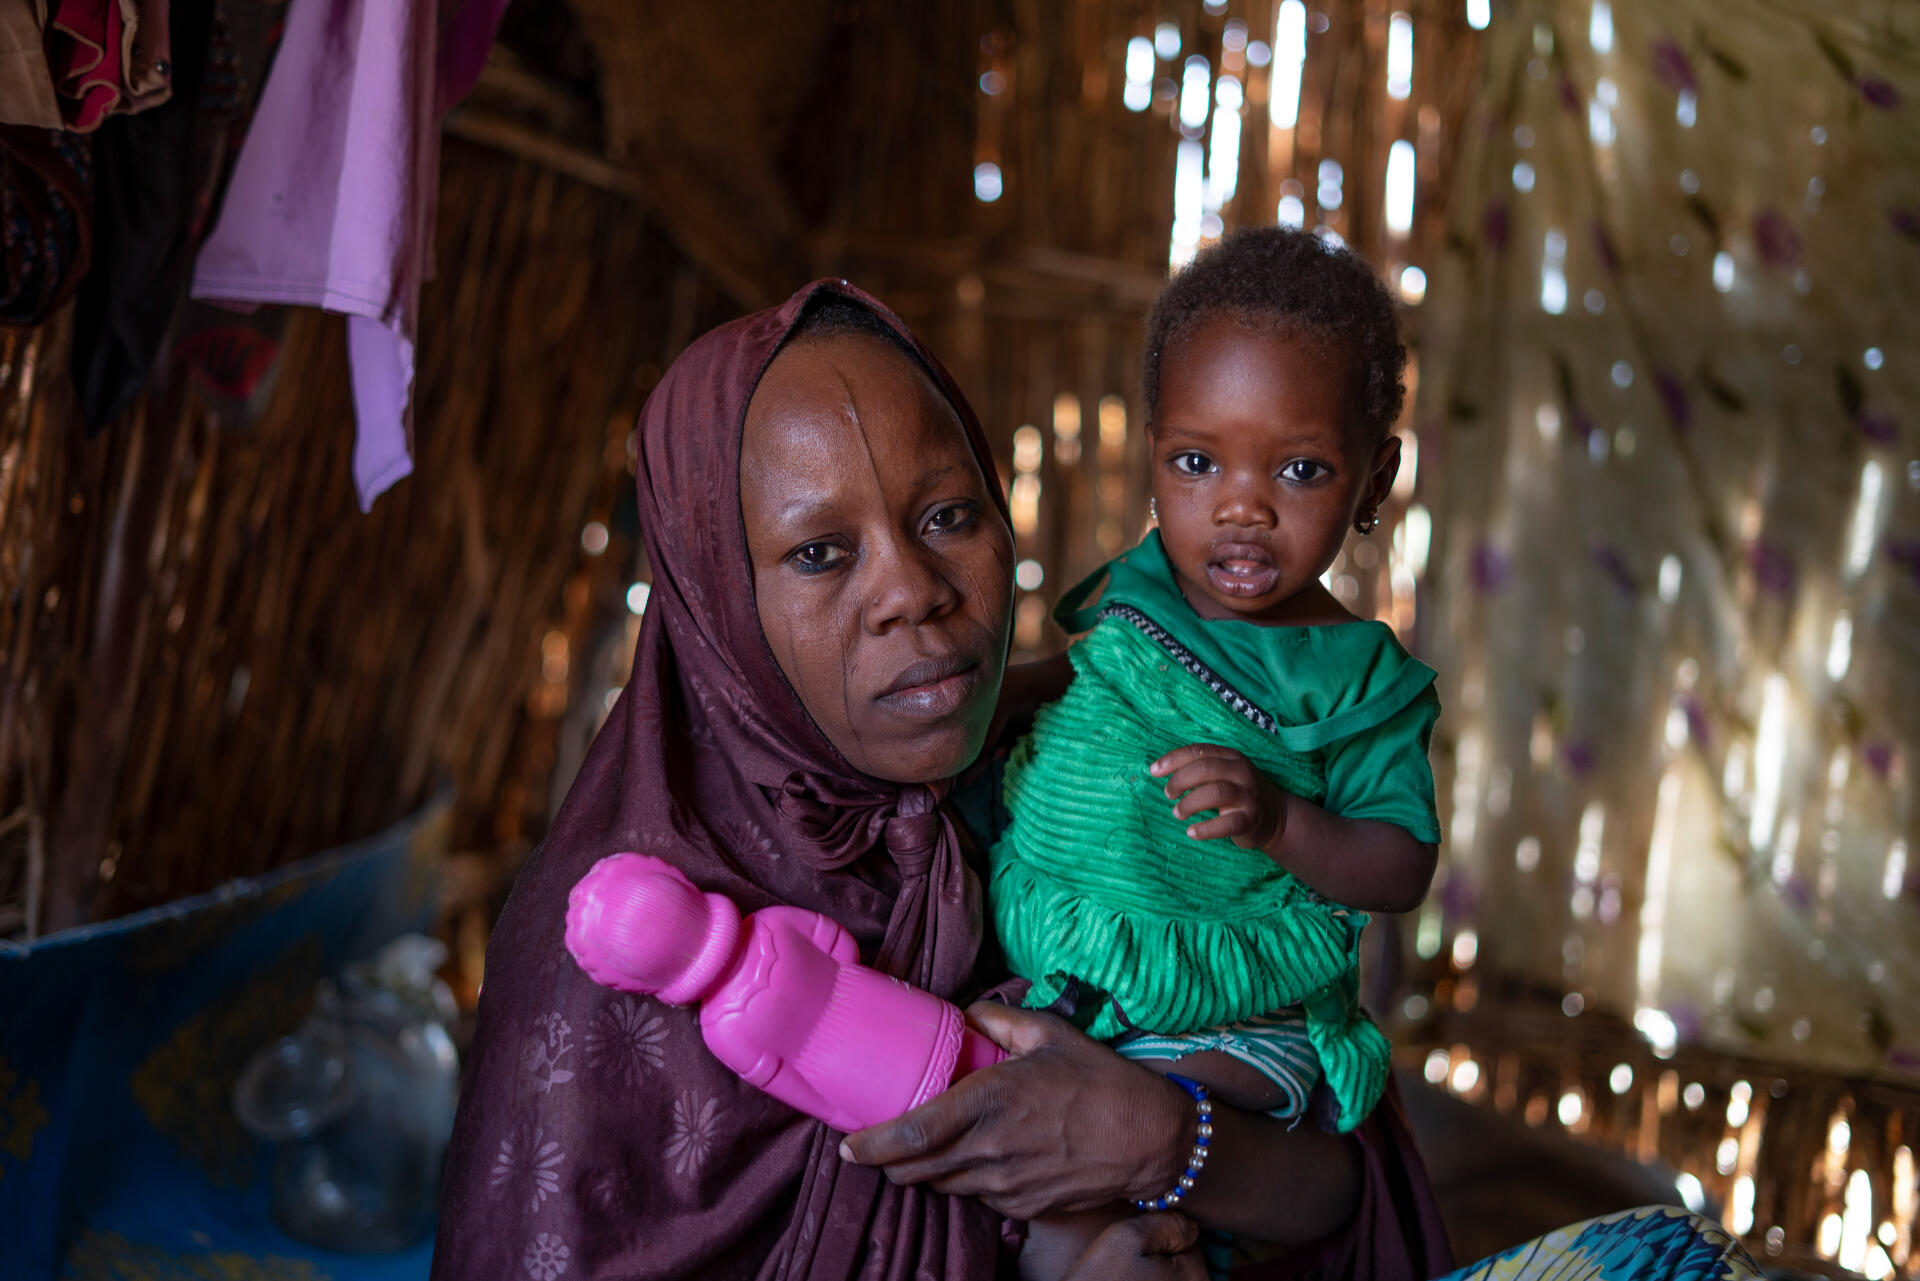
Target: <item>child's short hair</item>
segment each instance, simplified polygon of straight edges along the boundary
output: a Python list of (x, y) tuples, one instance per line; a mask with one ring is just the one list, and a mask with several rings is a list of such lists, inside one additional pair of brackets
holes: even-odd
[(1400, 342), (1394, 299), (1358, 253), (1310, 232), (1270, 226), (1237, 230), (1204, 251), (1170, 281), (1149, 315), (1143, 366), (1143, 392), (1149, 431), (1156, 425), (1162, 363), (1168, 350), (1212, 316), (1223, 313), (1256, 326), (1298, 331), (1342, 354), (1350, 362), (1352, 424), (1362, 431), (1370, 450), (1386, 439), (1399, 416), (1404, 399), (1405, 346)]

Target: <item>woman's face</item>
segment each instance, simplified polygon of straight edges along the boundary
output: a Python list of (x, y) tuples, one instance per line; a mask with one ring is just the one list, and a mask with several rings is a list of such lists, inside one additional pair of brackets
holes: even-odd
[(975, 759), (983, 744), (1002, 679), (1010, 624), (1012, 542), (955, 412), (915, 361), (880, 337), (855, 333), (795, 342), (780, 353), (765, 372), (749, 404), (741, 452), (741, 498), (759, 620), (772, 652), (811, 716), (851, 766), (873, 777), (898, 782), (927, 782), (954, 775)]

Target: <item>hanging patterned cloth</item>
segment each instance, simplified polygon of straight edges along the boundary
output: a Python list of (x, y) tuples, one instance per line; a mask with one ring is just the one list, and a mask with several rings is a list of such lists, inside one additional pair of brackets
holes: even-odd
[(31, 326), (43, 322), (72, 295), (88, 268), (91, 252), (92, 162), (90, 140), (79, 135), (27, 126), (0, 125), (0, 325)]

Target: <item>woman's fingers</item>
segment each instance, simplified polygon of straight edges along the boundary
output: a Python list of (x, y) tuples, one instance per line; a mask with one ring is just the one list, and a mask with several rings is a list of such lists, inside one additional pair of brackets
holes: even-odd
[(1055, 1015), (1018, 1008), (994, 1001), (979, 1001), (965, 1011), (968, 1020), (1010, 1055), (1017, 1057), (1030, 1054), (1045, 1045), (1058, 1040), (1066, 1024)]
[(881, 1168), (889, 1181), (900, 1185), (925, 1184), (934, 1190), (951, 1196), (971, 1196), (982, 1200), (1004, 1213), (1004, 1208), (994, 1203), (995, 1198), (1006, 1191), (995, 1165), (979, 1163), (979, 1156), (967, 1161), (957, 1161), (944, 1153), (929, 1158), (886, 1165)]
[[(1010, 1181), (1002, 1166), (996, 1163), (960, 1169), (925, 1180), (927, 1186), (945, 1195), (973, 1197), (1006, 1218), (1024, 1222), (1056, 1211), (1041, 1189), (1019, 1187)], [(888, 1169), (889, 1178), (893, 1179), (893, 1171)], [(898, 1178), (895, 1182), (909, 1182)]]
[(961, 1080), (937, 1098), (891, 1122), (850, 1136), (841, 1147), (842, 1158), (881, 1167), (890, 1181), (900, 1184), (928, 1183), (937, 1190), (955, 1195), (974, 1195), (990, 1201), (1011, 1189), (1005, 1160), (1013, 1150), (1006, 1141), (1007, 1092), (998, 1086), (998, 1068), (988, 1068)]
[(849, 1136), (842, 1147), (843, 1159), (880, 1167), (895, 1183), (927, 1183), (940, 1190), (974, 1196), (1009, 1217), (1029, 1218), (1148, 1194), (1177, 1176), (1181, 1142), (1192, 1106), (1183, 1091), (1092, 1041), (1052, 1015), (977, 1004), (969, 1016), (1014, 1056), (962, 1078), (941, 1096), (896, 1120)]
[[(949, 1169), (949, 1165), (922, 1160), (969, 1131), (992, 1104), (993, 1090), (982, 1088), (978, 1078), (994, 1070), (985, 1069), (898, 1118), (847, 1136), (839, 1147), (841, 1158), (858, 1164), (888, 1166), (891, 1174), (896, 1167), (921, 1169), (920, 1178)], [(909, 1183), (918, 1179), (902, 1177), (895, 1180)]]

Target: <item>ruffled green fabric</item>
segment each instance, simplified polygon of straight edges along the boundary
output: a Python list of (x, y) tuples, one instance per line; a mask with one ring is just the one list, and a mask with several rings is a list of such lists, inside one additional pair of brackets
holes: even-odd
[(1033, 981), (1028, 1006), (1043, 1007), (1058, 999), (1069, 981), (1112, 997), (1086, 1031), (1107, 1038), (1134, 1026), (1172, 1035), (1302, 1003), (1344, 1130), (1360, 1123), (1377, 1101), (1387, 1073), (1388, 1043), (1357, 1008), (1358, 939), (1367, 915), (1323, 900), (1269, 858), (1224, 840), (1194, 841), (1147, 766), (1172, 748), (1204, 740), (1234, 747), (1283, 788), (1317, 803), (1325, 788), (1311, 755), (1292, 751), (1236, 713), (1200, 681), (1177, 669), (1162, 646), (1128, 622), (1109, 618), (1070, 651), (1076, 675), (1067, 697), (1043, 709), (1009, 761), (1004, 786), (1013, 821), (994, 848), (990, 903), (1011, 970)]

